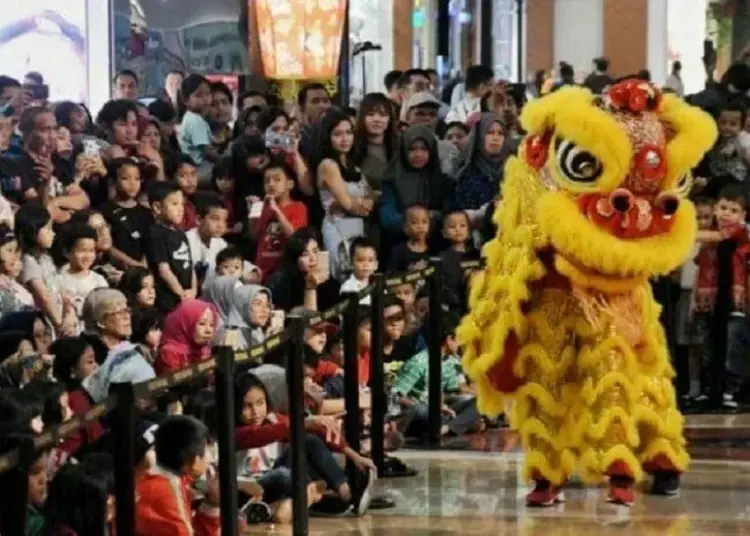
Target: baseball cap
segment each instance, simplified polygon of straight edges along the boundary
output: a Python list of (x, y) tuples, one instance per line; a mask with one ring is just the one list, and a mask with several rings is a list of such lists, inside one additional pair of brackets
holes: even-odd
[(154, 446), (155, 440), (155, 435), (158, 425), (149, 421), (141, 420), (137, 420), (135, 424), (135, 445), (134, 443), (135, 459), (136, 463), (139, 463), (150, 449)]
[(441, 106), (441, 102), (431, 93), (427, 91), (420, 91), (412, 94), (407, 100), (401, 108), (400, 121), (406, 122), (409, 111), (415, 107), (431, 106), (439, 109)]
[[(337, 325), (322, 319), (321, 313), (308, 308), (300, 307), (295, 307), (290, 311), (290, 315), (300, 315), (307, 324), (312, 321), (316, 321), (313, 329), (325, 331), (327, 335), (333, 335), (337, 333), (339, 329)], [(316, 320), (322, 320), (319, 322)]]

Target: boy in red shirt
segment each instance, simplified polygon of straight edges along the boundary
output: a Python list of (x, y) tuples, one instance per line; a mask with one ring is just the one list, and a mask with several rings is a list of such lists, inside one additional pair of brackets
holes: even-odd
[(193, 417), (185, 416), (171, 416), (162, 422), (155, 434), (156, 466), (138, 480), (136, 495), (136, 536), (219, 536), (221, 531), (219, 512), (219, 491), (217, 479), (213, 475), (207, 479), (205, 495), (199, 507), (193, 511), (191, 485), (195, 479), (206, 473), (210, 462), (207, 458), (208, 430), (205, 425)]
[(294, 187), (294, 172), (282, 161), (274, 161), (269, 164), (264, 171), (264, 183), (265, 199), (263, 209), (259, 218), (252, 227), (253, 233), (258, 243), (255, 263), (261, 271), (266, 282), (282, 261), (284, 247), (288, 239), (296, 230), (306, 227), (308, 223), (307, 209), (303, 202), (291, 200), (291, 193)]

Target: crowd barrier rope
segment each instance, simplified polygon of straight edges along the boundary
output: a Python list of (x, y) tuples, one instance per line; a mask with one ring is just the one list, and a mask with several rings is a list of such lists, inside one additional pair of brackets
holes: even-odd
[[(371, 455), (380, 475), (384, 474), (383, 434), (386, 406), (383, 360), (384, 325), (383, 308), (385, 290), (424, 279), (428, 282), (430, 311), (428, 327), (429, 377), (428, 393), (430, 444), (436, 447), (440, 445), (441, 411), (441, 339), (443, 270), (441, 258), (433, 258), (425, 268), (398, 275), (375, 274), (370, 285), (361, 291), (343, 295), (344, 299), (329, 309), (306, 321), (298, 315), (289, 314), (287, 327), (281, 332), (246, 350), (235, 351), (227, 346), (215, 346), (210, 359), (139, 384), (113, 384), (108, 398), (81, 415), (59, 425), (50, 427), (30, 442), (26, 442), (0, 455), (0, 486), (4, 495), (0, 509), (0, 534), (24, 534), (29, 462), (35, 452), (51, 448), (65, 438), (111, 413), (113, 417), (117, 533), (133, 534), (135, 530), (134, 434), (138, 399), (152, 398), (172, 388), (215, 372), (217, 410), (222, 530), (224, 536), (237, 536), (238, 495), (236, 474), (234, 404), (234, 379), (236, 367), (260, 364), (268, 353), (285, 346), (287, 351), (287, 381), (289, 393), (290, 440), (293, 486), (293, 532), (295, 536), (308, 534), (307, 467), (305, 447), (304, 370), (303, 332), (306, 328), (343, 315), (345, 402), (345, 436), (352, 449), (359, 450), (361, 429), (359, 399), (357, 340), (357, 314), (359, 302), (372, 294), (371, 316), (372, 336), (370, 367), (371, 413)], [(355, 493), (362, 489), (356, 468), (348, 461), (347, 470), (350, 486)], [(466, 269), (481, 268), (482, 263), (471, 261), (460, 265)]]

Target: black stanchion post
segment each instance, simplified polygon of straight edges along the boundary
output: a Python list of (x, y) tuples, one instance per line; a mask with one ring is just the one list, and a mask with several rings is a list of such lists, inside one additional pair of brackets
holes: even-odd
[(17, 534), (22, 535), (26, 533), (27, 502), (28, 492), (28, 475), (31, 463), (34, 456), (34, 445), (31, 436), (17, 440), (11, 439), (2, 442), (3, 452), (9, 451), (16, 447), (20, 450), (17, 465), (0, 475), (0, 534)]
[(371, 314), (371, 345), (370, 368), (371, 406), (371, 453), (373, 461), (376, 465), (379, 477), (384, 474), (384, 465), (385, 459), (383, 434), (386, 409), (386, 395), (384, 381), (383, 352), (384, 336), (384, 316), (383, 312), (384, 304), (385, 278), (383, 274), (378, 273), (373, 276), (373, 284), (371, 298), (372, 309)]
[[(357, 343), (358, 319), (358, 292), (342, 294), (348, 299), (347, 308), (344, 314), (344, 331), (343, 335), (344, 351), (345, 408), (346, 412), (344, 421), (345, 429), (345, 438), (350, 447), (359, 452), (360, 444), (359, 386), (359, 373)], [(351, 460), (347, 459), (347, 472), (349, 484), (353, 494), (357, 496), (359, 489), (358, 470)]]
[(216, 388), (219, 464), (219, 475), (221, 522), (222, 529), (221, 534), (225, 536), (238, 536), (238, 502), (235, 437), (234, 378), (235, 363), (233, 349), (227, 345), (215, 348), (215, 355), (217, 363), (216, 374)]
[(133, 384), (129, 382), (112, 384), (110, 392), (117, 397), (114, 413), (114, 448), (116, 515), (116, 522), (117, 534), (135, 534), (135, 426), (136, 410)]
[(304, 346), (303, 339), (305, 327), (305, 321), (301, 316), (294, 314), (288, 317), (291, 331), (288, 346), (287, 371), (287, 383), (288, 387), (291, 447), (292, 496), (293, 504), (293, 536), (305, 536), (309, 533), (307, 495), (308, 471), (306, 455), (305, 435), (304, 372)]
[(441, 347), (442, 313), (443, 273), (442, 260), (438, 258), (432, 258), (430, 262), (435, 271), (429, 278), (429, 322), (428, 331), (429, 339), (428, 346), (429, 352), (428, 397), (429, 433), (430, 446), (440, 446), (442, 420), (441, 416), (442, 398), (442, 375), (441, 371), (442, 363)]

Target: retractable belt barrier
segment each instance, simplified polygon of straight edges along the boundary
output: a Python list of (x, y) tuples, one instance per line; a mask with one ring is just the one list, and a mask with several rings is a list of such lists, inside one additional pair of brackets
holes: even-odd
[[(95, 405), (84, 414), (47, 429), (30, 443), (10, 450), (0, 456), (0, 479), (15, 468), (27, 473), (28, 454), (49, 448), (115, 410), (114, 429), (118, 445), (115, 451), (115, 467), (122, 466), (116, 473), (117, 517), (118, 533), (133, 534), (135, 521), (134, 472), (128, 468), (128, 460), (133, 460), (133, 434), (135, 419), (134, 400), (152, 398), (169, 389), (216, 372), (217, 407), (221, 429), (219, 433), (219, 467), (222, 502), (222, 535), (233, 536), (237, 534), (237, 498), (233, 419), (233, 378), (236, 365), (261, 364), (265, 355), (286, 345), (291, 357), (287, 372), (290, 382), (300, 388), (304, 377), (302, 335), (305, 328), (342, 316), (350, 347), (356, 339), (355, 313), (357, 304), (377, 290), (379, 295), (373, 297), (373, 344), (383, 345), (382, 293), (402, 284), (425, 280), (429, 283), (431, 312), (429, 325), (430, 379), (429, 385), (431, 442), (438, 442), (440, 426), (440, 325), (443, 309), (440, 298), (442, 290), (442, 261), (436, 258), (427, 267), (406, 273), (388, 276), (375, 274), (374, 283), (356, 293), (352, 293), (331, 308), (303, 322), (301, 318), (290, 314), (290, 326), (261, 343), (242, 351), (233, 351), (226, 347), (216, 347), (213, 356), (207, 360), (139, 384), (115, 384), (108, 399)], [(386, 408), (383, 384), (382, 347), (373, 350), (370, 375), (377, 392), (373, 397), (373, 444), (373, 460), (381, 473), (383, 465), (383, 424)], [(349, 348), (348, 353), (354, 352), (354, 358), (346, 368), (349, 375), (347, 403), (347, 435), (353, 445), (357, 445), (360, 432), (356, 348)], [(295, 409), (291, 425), (291, 443), (295, 451), (293, 467), (298, 473), (307, 471), (304, 456), (304, 413)], [(307, 533), (306, 480), (297, 474), (294, 497), (294, 534)], [(22, 534), (25, 528), (16, 526), (25, 519), (16, 515), (15, 526), (5, 526), (0, 516), (0, 533)], [(483, 261), (463, 262), (460, 267), (465, 270), (482, 268)], [(302, 392), (296, 394), (290, 385), (290, 406), (295, 398), (303, 406)], [(26, 477), (14, 479), (18, 486), (26, 487)], [(26, 490), (15, 490), (25, 499)], [(350, 482), (354, 490), (357, 482)]]

